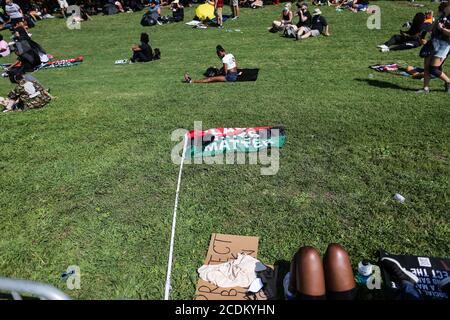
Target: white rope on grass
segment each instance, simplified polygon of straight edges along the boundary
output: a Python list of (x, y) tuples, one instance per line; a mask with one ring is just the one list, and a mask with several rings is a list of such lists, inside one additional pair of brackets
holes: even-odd
[(176, 192), (174, 207), (173, 213), (173, 217), (171, 235), (169, 255), (168, 262), (166, 280), (165, 287), (164, 300), (169, 300), (171, 288), (171, 279), (172, 265), (173, 257), (174, 243), (176, 224), (177, 211), (181, 181), (183, 167), (187, 145), (188, 139), (187, 133), (184, 138), (184, 143), (182, 157), (178, 177)]

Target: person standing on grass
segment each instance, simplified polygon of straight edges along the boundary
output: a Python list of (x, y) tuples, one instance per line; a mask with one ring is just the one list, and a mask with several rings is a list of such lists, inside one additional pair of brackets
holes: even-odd
[(239, 4), (239, 0), (230, 0), (231, 2), (231, 6), (233, 17), (232, 19), (234, 20), (238, 18), (239, 18), (240, 11)]
[(222, 61), (223, 65), (224, 75), (214, 76), (199, 80), (192, 80), (188, 73), (185, 73), (184, 78), (185, 83), (200, 83), (223, 82), (233, 82), (237, 81), (238, 76), (237, 69), (237, 63), (234, 55), (230, 53), (226, 53), (225, 49), (221, 45), (217, 45), (216, 50), (217, 55)]
[(417, 92), (422, 93), (429, 93), (430, 91), (429, 85), (432, 75), (442, 80), (445, 84), (444, 92), (450, 93), (450, 78), (440, 69), (450, 50), (450, 2), (442, 2), (439, 7), (439, 12), (441, 15), (434, 24), (430, 41), (433, 47), (432, 54), (424, 58), (424, 83), (423, 88)]
[(214, 0), (214, 4), (216, 12), (217, 22), (219, 28), (223, 28), (223, 16), (222, 18), (224, 4), (224, 0)]

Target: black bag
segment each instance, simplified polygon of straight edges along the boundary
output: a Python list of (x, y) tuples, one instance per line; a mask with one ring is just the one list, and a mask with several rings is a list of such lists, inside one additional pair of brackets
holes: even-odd
[(157, 24), (157, 20), (153, 19), (149, 14), (144, 14), (144, 15), (141, 20), (141, 25), (144, 26), (153, 26)]
[(153, 60), (159, 60), (161, 57), (161, 53), (159, 48), (155, 48), (154, 51)]
[(429, 40), (422, 48), (419, 54), (420, 57), (423, 58), (429, 57), (435, 54), (435, 50), (436, 51), (431, 40)]
[(204, 76), (207, 77), (214, 77), (220, 75), (220, 70), (214, 67), (210, 67), (205, 71)]

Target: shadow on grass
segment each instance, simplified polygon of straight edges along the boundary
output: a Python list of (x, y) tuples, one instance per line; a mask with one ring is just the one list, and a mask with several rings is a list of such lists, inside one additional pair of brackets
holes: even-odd
[(406, 91), (411, 92), (415, 92), (419, 89), (415, 89), (403, 87), (386, 81), (381, 80), (369, 79), (355, 78), (354, 80), (361, 82), (366, 82), (368, 85), (376, 87), (383, 89), (392, 89)]

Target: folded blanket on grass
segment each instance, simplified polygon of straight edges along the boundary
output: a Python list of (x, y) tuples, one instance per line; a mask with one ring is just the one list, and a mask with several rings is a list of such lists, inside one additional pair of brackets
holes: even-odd
[(78, 57), (67, 59), (60, 60), (50, 61), (44, 64), (41, 64), (37, 69), (37, 70), (55, 68), (70, 67), (75, 66), (81, 64), (84, 60), (83, 56), (78, 56)]
[[(253, 69), (238, 69), (237, 72), (238, 74), (237, 81), (256, 81), (258, 77), (259, 71), (259, 69), (255, 68)], [(214, 67), (210, 67), (205, 71), (204, 76), (207, 77), (212, 77), (217, 76), (224, 75), (223, 67), (221, 70), (220, 68), (220, 70)]]
[(238, 69), (238, 76), (237, 81), (256, 81), (258, 77), (259, 71), (260, 70), (256, 68), (254, 69)]

